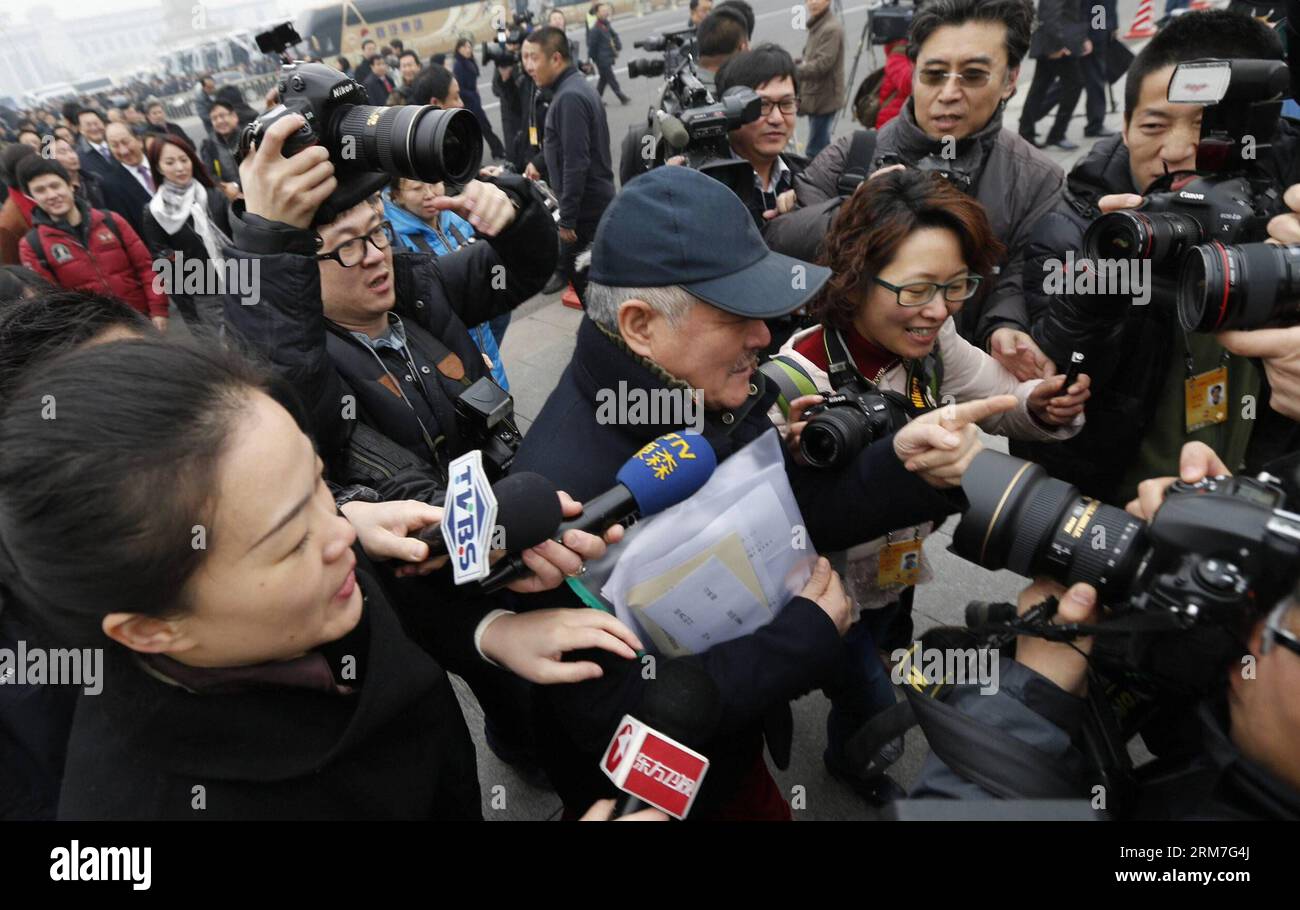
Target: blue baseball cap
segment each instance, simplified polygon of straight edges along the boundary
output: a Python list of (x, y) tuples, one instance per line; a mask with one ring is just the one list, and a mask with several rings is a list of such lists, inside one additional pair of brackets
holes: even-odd
[(684, 166), (662, 166), (629, 182), (610, 204), (601, 219), (592, 248), (589, 280), (613, 287), (659, 287), (678, 285), (711, 305), (740, 316), (763, 319), (787, 315), (810, 300), (830, 277), (829, 269), (769, 250), (746, 207), (726, 185), (702, 173)]

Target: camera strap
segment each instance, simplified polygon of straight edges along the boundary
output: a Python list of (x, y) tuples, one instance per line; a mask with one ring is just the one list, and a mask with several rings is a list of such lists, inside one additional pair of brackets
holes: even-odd
[(942, 381), (942, 363), (937, 346), (931, 354), (919, 360), (906, 361), (906, 394), (879, 388), (879, 383), (898, 361), (888, 364), (872, 379), (868, 379), (858, 368), (839, 330), (827, 328), (823, 332), (823, 340), (828, 362), (828, 373), (833, 390), (855, 382), (865, 383), (868, 388), (877, 391), (902, 410), (904, 418), (910, 419), (938, 406), (938, 391)]

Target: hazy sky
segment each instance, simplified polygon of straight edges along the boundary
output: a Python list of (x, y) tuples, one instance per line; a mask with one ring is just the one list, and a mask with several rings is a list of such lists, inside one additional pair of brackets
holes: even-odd
[[(0, 11), (14, 16), (16, 22), (28, 21), (29, 9), (45, 7), (53, 8), (60, 19), (73, 19), (78, 9), (87, 9), (87, 4), (82, 0), (35, 0), (34, 4), (25, 3), (20, 0), (0, 0)], [(153, 8), (161, 10), (162, 5), (160, 0), (96, 0), (88, 6), (97, 14), (113, 13), (144, 8)], [(321, 5), (327, 0), (284, 0), (284, 5), (291, 11), (313, 6)], [(206, 0), (205, 5), (214, 9), (231, 4), (217, 0)]]

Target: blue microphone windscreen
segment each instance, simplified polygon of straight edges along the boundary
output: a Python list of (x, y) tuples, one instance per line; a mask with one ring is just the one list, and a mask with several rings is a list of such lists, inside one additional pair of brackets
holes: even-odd
[(690, 497), (706, 483), (717, 466), (716, 454), (709, 443), (697, 432), (686, 430), (681, 432), (662, 435), (633, 455), (618, 471), (617, 480), (628, 488), (635, 499), (642, 516), (648, 516), (664, 510)]

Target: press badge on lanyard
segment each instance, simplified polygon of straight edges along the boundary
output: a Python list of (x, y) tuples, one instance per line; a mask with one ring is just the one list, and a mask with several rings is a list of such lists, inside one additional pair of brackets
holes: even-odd
[(1225, 423), (1228, 418), (1228, 373), (1227, 364), (1228, 354), (1225, 350), (1222, 362), (1217, 368), (1198, 374), (1193, 373), (1194, 368), (1191, 354), (1186, 357), (1187, 375), (1185, 382), (1185, 428), (1188, 433), (1213, 425)]
[(880, 552), (877, 576), (877, 584), (883, 588), (894, 586), (911, 586), (917, 584), (920, 579), (923, 558), (922, 539), (919, 532), (912, 539), (896, 541), (888, 540)]

